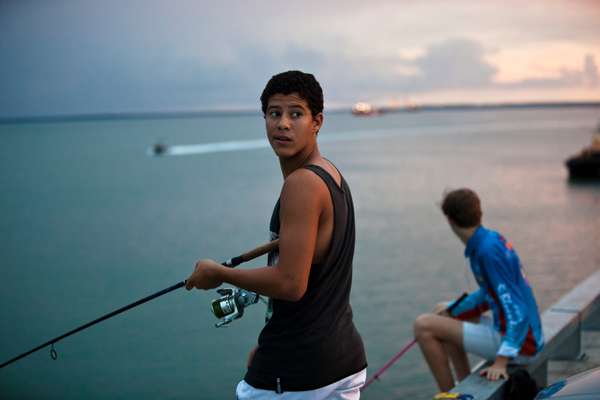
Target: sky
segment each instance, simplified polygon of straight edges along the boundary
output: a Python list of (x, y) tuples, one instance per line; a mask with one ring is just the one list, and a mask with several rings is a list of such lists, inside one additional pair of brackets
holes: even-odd
[(70, 114), (245, 109), (259, 109), (259, 96), (267, 80), (276, 73), (295, 68), (315, 74), (324, 89), (326, 107), (346, 107), (362, 100), (381, 106), (401, 106), (409, 104), (504, 103), (539, 101), (600, 101), (600, 0), (401, 1), (351, 0), (340, 1), (312, 0), (297, 1), (107, 0), (0, 0), (0, 118)]

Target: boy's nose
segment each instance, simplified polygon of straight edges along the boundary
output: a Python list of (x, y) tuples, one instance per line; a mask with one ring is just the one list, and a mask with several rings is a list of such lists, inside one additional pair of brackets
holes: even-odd
[(278, 129), (283, 130), (288, 130), (290, 126), (290, 121), (288, 117), (285, 114), (280, 117), (278, 124)]

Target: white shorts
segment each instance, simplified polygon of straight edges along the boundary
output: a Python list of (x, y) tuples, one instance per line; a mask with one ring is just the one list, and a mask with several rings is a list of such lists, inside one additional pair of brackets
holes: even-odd
[[(480, 319), (479, 323), (463, 322), (463, 346), (466, 352), (477, 355), (487, 360), (495, 360), (497, 353), (502, 341), (502, 336), (494, 327), (492, 319), (484, 314)], [(530, 357), (524, 356), (518, 356), (510, 361), (511, 364), (528, 364)]]
[(339, 400), (358, 400), (360, 397), (360, 389), (364, 384), (366, 380), (366, 369), (363, 370), (324, 387), (313, 390), (303, 391), (292, 391), (279, 394), (274, 391), (253, 388), (244, 380), (238, 383), (236, 390), (236, 400), (269, 400), (273, 399), (280, 400), (322, 400), (326, 399)]

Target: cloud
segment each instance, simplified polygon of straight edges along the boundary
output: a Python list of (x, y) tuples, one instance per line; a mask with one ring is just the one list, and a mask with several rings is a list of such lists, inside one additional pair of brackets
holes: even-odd
[[(259, 93), (271, 75), (287, 69), (300, 69), (315, 73), (326, 91), (328, 102), (347, 105), (360, 98), (370, 101), (381, 99), (458, 91), (471, 93), (500, 88), (509, 96), (511, 89), (546, 88), (596, 88), (600, 83), (596, 61), (598, 45), (582, 40), (576, 54), (589, 52), (582, 67), (571, 64), (567, 67), (549, 66), (556, 72), (542, 75), (525, 67), (507, 77), (529, 77), (518, 81), (502, 82), (494, 79), (510, 59), (491, 63), (495, 49), (519, 49), (528, 54), (530, 48), (514, 46), (512, 42), (533, 41), (537, 49), (546, 29), (556, 35), (556, 29), (544, 19), (530, 29), (538, 9), (565, 25), (576, 26), (581, 37), (587, 38), (598, 32), (594, 17), (599, 11), (589, 12), (559, 1), (556, 7), (537, 6), (517, 13), (499, 1), (475, 6), (466, 0), (447, 7), (443, 1), (397, 3), (391, 0), (375, 7), (359, 0), (352, 0), (351, 6), (313, 1), (283, 5), (267, 0), (248, 6), (230, 0), (221, 3), (187, 0), (178, 0), (168, 4), (157, 0), (89, 1), (55, 0), (51, 5), (43, 2), (4, 2), (0, 2), (0, 77), (0, 116), (43, 114), (257, 107)], [(570, 9), (573, 16), (565, 17), (564, 9)], [(565, 46), (571, 46), (576, 41), (565, 41)], [(521, 13), (523, 20), (513, 21)]]
[[(505, 82), (498, 82), (495, 78), (501, 66), (492, 64), (487, 57), (497, 49), (486, 49), (484, 45), (476, 40), (465, 38), (454, 38), (431, 44), (423, 49), (420, 55), (411, 57), (403, 56), (400, 50), (397, 57), (370, 60), (370, 68), (363, 70), (348, 79), (354, 82), (355, 87), (361, 86), (364, 90), (363, 98), (414, 96), (444, 91), (458, 90), (464, 93), (482, 91), (542, 89), (540, 90), (595, 88), (600, 85), (600, 74), (593, 54), (585, 54), (581, 69), (564, 67), (556, 68), (553, 76), (541, 78), (528, 78)], [(349, 62), (350, 68), (345, 68), (345, 73), (355, 74), (356, 68)], [(368, 65), (365, 59), (363, 65)]]
[(544, 78), (540, 79), (534, 78), (525, 79), (506, 83), (497, 83), (494, 85), (500, 88), (515, 89), (541, 89), (587, 87), (588, 88), (594, 88), (598, 87), (600, 80), (600, 75), (595, 61), (595, 57), (591, 54), (585, 54), (583, 61), (582, 70), (574, 69), (562, 68), (558, 70), (555, 78)]
[(450, 39), (430, 46), (425, 54), (417, 58), (413, 63), (421, 72), (420, 80), (413, 84), (420, 90), (470, 88), (479, 88), (489, 86), (497, 69), (484, 60), (486, 52), (482, 44), (468, 39)]
[(327, 61), (323, 64), (328, 65), (331, 72), (327, 77), (338, 99), (351, 100), (348, 96), (359, 93), (362, 99), (376, 98), (383, 96), (393, 97), (402, 96), (410, 96), (421, 93), (443, 90), (462, 89), (480, 89), (492, 86), (497, 68), (485, 60), (487, 52), (483, 45), (476, 41), (464, 38), (452, 38), (427, 46), (412, 57), (406, 56), (402, 49), (398, 49), (396, 56), (372, 57), (349, 56), (345, 54), (333, 53), (323, 54)]

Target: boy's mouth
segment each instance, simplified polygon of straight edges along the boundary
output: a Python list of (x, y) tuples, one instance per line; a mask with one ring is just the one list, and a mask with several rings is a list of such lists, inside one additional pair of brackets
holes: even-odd
[(279, 142), (291, 142), (292, 140), (292, 139), (286, 136), (282, 135), (275, 135), (273, 138), (274, 141)]

